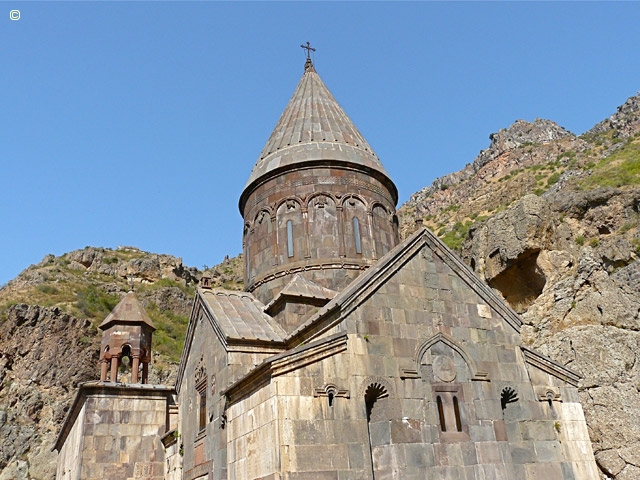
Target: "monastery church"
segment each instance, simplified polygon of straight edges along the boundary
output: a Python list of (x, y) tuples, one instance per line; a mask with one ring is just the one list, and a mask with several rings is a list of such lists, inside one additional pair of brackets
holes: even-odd
[(577, 389), (579, 375), (521, 344), (521, 318), (430, 231), (424, 228), (400, 243), (396, 213), (397, 189), (379, 159), (323, 83), (308, 54), (302, 78), (254, 166), (238, 203), (244, 222), (245, 292), (213, 289), (205, 276), (197, 289), (175, 387), (147, 383), (154, 325), (132, 291), (126, 295), (99, 327), (104, 331), (100, 357), (100, 380), (81, 384), (55, 445), (59, 453), (56, 479), (277, 480), (441, 479), (460, 480), (575, 480), (599, 478)]

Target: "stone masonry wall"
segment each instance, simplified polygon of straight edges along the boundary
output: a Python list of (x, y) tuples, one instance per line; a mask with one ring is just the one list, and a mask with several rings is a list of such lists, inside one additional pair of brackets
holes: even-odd
[[(162, 480), (165, 472), (164, 449), (160, 439), (166, 430), (168, 410), (167, 389), (154, 395), (148, 387), (142, 392), (135, 386), (115, 388), (113, 392), (88, 393), (84, 399), (84, 404), (62, 449), (57, 478), (61, 479), (80, 478), (84, 480), (101, 480), (106, 478)], [(76, 455), (73, 449), (79, 449), (80, 454)], [(79, 469), (80, 477), (76, 476)]]
[[(260, 185), (248, 196), (243, 215), (245, 221), (244, 250), (247, 266), (245, 284), (265, 305), (273, 298), (274, 292), (283, 286), (278, 277), (298, 270), (310, 279), (310, 272), (318, 268), (313, 280), (328, 288), (340, 290), (361, 272), (361, 267), (369, 265), (398, 243), (398, 236), (393, 197), (383, 183), (363, 172), (345, 168), (314, 167), (296, 169), (275, 177)], [(343, 270), (347, 264), (346, 274), (334, 274), (333, 269)], [(292, 242), (289, 248), (289, 229)]]

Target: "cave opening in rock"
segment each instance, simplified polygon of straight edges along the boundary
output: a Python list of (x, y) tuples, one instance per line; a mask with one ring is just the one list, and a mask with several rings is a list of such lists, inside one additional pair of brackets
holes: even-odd
[(521, 313), (525, 311), (536, 299), (542, 292), (546, 283), (546, 278), (544, 274), (537, 265), (537, 259), (540, 251), (536, 249), (534, 250), (528, 250), (520, 254), (516, 260), (510, 263), (508, 267), (495, 277), (489, 281), (489, 285), (493, 288), (499, 290), (509, 304), (516, 312)]

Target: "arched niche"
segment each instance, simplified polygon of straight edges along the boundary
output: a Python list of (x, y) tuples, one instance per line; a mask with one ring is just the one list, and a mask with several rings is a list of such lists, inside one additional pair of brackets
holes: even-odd
[(416, 368), (423, 380), (429, 382), (456, 382), (461, 383), (472, 380), (477, 381), (488, 381), (488, 374), (478, 370), (475, 362), (455, 340), (443, 333), (438, 333), (423, 343), (416, 352)]
[(273, 248), (273, 225), (270, 212), (266, 209), (262, 209), (257, 214), (253, 220), (253, 226), (251, 234), (250, 250), (246, 253), (251, 255), (248, 264), (250, 268), (249, 276), (253, 277), (260, 268), (265, 265), (269, 267), (272, 265), (275, 255)]
[(380, 258), (395, 246), (393, 225), (390, 221), (390, 215), (386, 208), (381, 203), (376, 203), (372, 206), (371, 215), (373, 226), (373, 234), (376, 254), (376, 258)]
[(339, 219), (337, 207), (335, 199), (327, 193), (320, 193), (309, 198), (307, 205), (308, 213), (308, 226), (310, 254), (312, 258), (337, 258), (339, 255)]
[(304, 246), (305, 238), (305, 230), (303, 222), (302, 207), (301, 202), (295, 198), (288, 198), (279, 204), (276, 211), (277, 253), (279, 265), (303, 259), (305, 250)]
[(373, 249), (372, 246), (372, 239), (370, 233), (369, 217), (367, 214), (367, 209), (363, 200), (354, 195), (350, 195), (343, 200), (342, 205), (343, 209), (344, 239), (346, 256), (352, 258), (372, 258)]

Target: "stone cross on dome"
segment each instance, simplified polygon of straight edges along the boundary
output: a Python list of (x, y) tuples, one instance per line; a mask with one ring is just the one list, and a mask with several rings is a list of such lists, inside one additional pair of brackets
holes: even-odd
[(304, 44), (300, 45), (300, 47), (307, 50), (306, 54), (307, 56), (306, 61), (304, 66), (304, 70), (305, 72), (312, 71), (310, 72), (315, 72), (315, 71), (310, 55), (312, 50), (315, 53), (316, 49), (310, 46), (310, 42), (307, 41), (305, 46)]
[(301, 47), (302, 48), (307, 50), (307, 59), (310, 59), (310, 52), (313, 51), (314, 51), (315, 53), (316, 49), (310, 46), (310, 41), (309, 43), (307, 40), (306, 45), (300, 45)]

